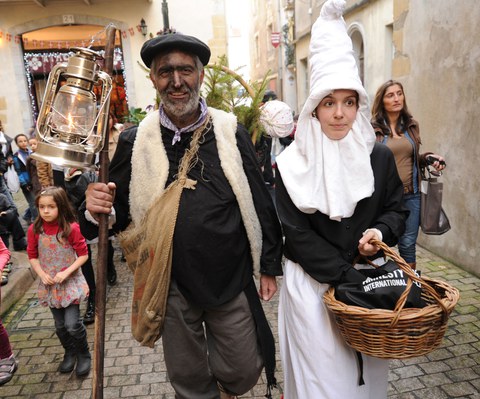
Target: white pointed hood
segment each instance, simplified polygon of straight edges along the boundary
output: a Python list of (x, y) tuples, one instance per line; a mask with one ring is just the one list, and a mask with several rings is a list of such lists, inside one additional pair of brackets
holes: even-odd
[[(277, 164), (288, 192), (295, 205), (304, 213), (313, 213), (319, 211), (338, 221), (353, 215), (356, 205), (360, 200), (371, 196), (374, 190), (374, 179), (370, 161), (370, 154), (375, 143), (375, 135), (369, 121), (368, 97), (359, 77), (350, 38), (347, 33), (345, 21), (342, 16), (346, 0), (328, 0), (323, 6), (319, 17), (312, 27), (310, 47), (310, 94), (300, 114), (294, 142), (277, 157)], [(312, 113), (323, 98), (336, 89), (354, 89), (359, 95), (359, 107), (355, 121), (349, 133), (340, 140), (331, 140), (323, 133), (319, 121)]]

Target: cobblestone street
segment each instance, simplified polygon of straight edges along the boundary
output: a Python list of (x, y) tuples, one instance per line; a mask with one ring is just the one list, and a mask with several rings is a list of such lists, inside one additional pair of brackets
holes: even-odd
[[(419, 248), (419, 268), (426, 275), (448, 281), (461, 291), (461, 298), (449, 321), (449, 327), (441, 347), (428, 355), (402, 361), (392, 361), (390, 368), (389, 399), (417, 399), (480, 398), (480, 279)], [(35, 282), (22, 298), (4, 318), (19, 365), (19, 369), (11, 382), (0, 388), (0, 397), (11, 399), (71, 399), (91, 397), (92, 372), (86, 379), (77, 378), (74, 374), (61, 374), (56, 370), (63, 355), (63, 351), (54, 332), (52, 317), (48, 309), (39, 306), (36, 299)], [(153, 349), (141, 347), (130, 335), (130, 302), (132, 291), (132, 277), (125, 264), (120, 261), (120, 252), (116, 251), (115, 259), (119, 276), (118, 285), (109, 288), (107, 293), (104, 398), (146, 398), (173, 399), (174, 395), (168, 381), (160, 343)], [(265, 304), (267, 315), (276, 335), (278, 294), (272, 302)], [(265, 386), (262, 378), (255, 388), (242, 398), (264, 398)], [(280, 360), (277, 353), (277, 378), (282, 385)], [(93, 346), (94, 326), (90, 324), (88, 328), (89, 340)], [(274, 391), (274, 398), (280, 398), (280, 391)]]

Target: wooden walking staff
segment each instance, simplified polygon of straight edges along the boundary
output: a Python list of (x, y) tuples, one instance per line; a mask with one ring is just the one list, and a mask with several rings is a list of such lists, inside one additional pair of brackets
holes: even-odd
[[(95, 311), (95, 327), (94, 346), (93, 369), (92, 394), (92, 399), (103, 399), (104, 365), (105, 328), (106, 289), (108, 253), (108, 215), (100, 213), (99, 218), (98, 242)], [(104, 62), (104, 72), (112, 76), (113, 70), (113, 59), (116, 29), (113, 25), (109, 25), (106, 30), (106, 40)], [(104, 145), (100, 153), (100, 164), (98, 181), (102, 183), (108, 183), (108, 173), (109, 161), (108, 154), (109, 134), (108, 130), (109, 124), (107, 119), (107, 123), (104, 127)], [(105, 108), (103, 112), (109, 112), (109, 101)]]

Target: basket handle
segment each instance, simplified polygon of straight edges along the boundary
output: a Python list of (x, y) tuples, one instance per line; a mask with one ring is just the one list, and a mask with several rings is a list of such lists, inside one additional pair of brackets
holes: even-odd
[(425, 290), (435, 299), (442, 309), (444, 313), (444, 317), (448, 317), (448, 311), (440, 296), (437, 293), (432, 286), (427, 283), (421, 276), (419, 277), (415, 274), (411, 268), (402, 257), (392, 250), (388, 245), (381, 241), (373, 239), (368, 242), (382, 249), (384, 253), (395, 261), (399, 267), (409, 278), (406, 288), (398, 300), (393, 311), (395, 313), (391, 323), (391, 327), (395, 326), (400, 316), (400, 312), (404, 307), (414, 281), (420, 283)]

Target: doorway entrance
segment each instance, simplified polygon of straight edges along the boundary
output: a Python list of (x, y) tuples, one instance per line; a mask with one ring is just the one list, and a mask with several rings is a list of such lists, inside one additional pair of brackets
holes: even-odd
[[(49, 74), (57, 63), (66, 62), (71, 54), (71, 48), (78, 47), (88, 47), (104, 55), (105, 39), (105, 27), (97, 25), (69, 25), (67, 26), (54, 26), (36, 30), (22, 34), (20, 39), (22, 44), (24, 64), (34, 121), (36, 121), (42, 102)], [(110, 104), (110, 110), (121, 122), (128, 114), (128, 104), (124, 63), (120, 32), (116, 32), (113, 64), (112, 89)]]

